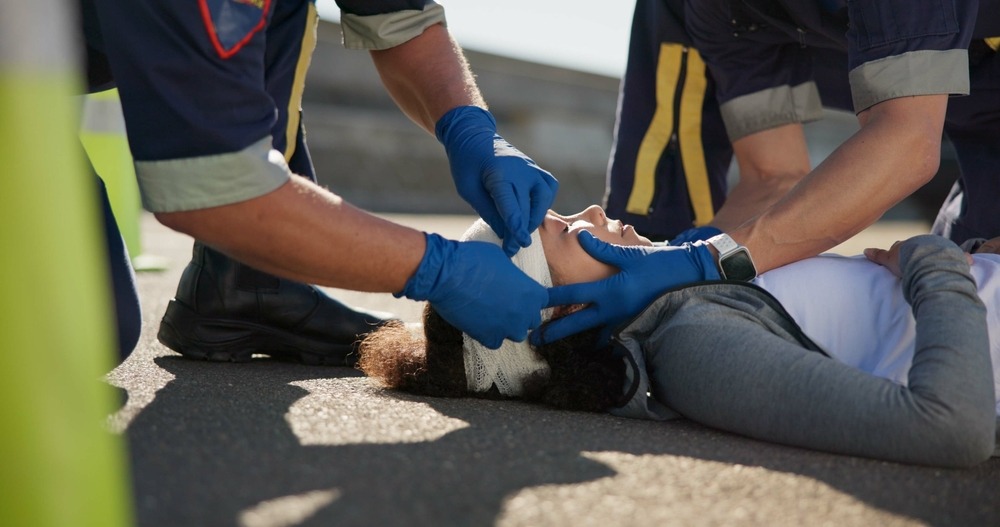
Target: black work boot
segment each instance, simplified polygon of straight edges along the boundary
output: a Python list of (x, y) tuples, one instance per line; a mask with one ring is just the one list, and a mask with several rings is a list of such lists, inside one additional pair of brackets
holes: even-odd
[(249, 267), (199, 243), (195, 243), (192, 260), (184, 270), (174, 299), (169, 302), (158, 332), (159, 342), (187, 357), (216, 361), (248, 362), (254, 353), (315, 365), (351, 366), (357, 361), (356, 346), (360, 338), (392, 317), (386, 313), (357, 311), (333, 299), (314, 286), (276, 277)]

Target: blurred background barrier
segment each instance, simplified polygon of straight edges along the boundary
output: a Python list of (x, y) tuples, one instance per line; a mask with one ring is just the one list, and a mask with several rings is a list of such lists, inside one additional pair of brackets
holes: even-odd
[[(320, 182), (356, 205), (374, 212), (472, 214), (472, 209), (455, 193), (443, 149), (434, 137), (411, 123), (396, 107), (385, 91), (367, 53), (343, 48), (339, 24), (323, 19), (319, 25), (318, 40), (304, 95), (303, 112), (311, 152)], [(484, 96), (498, 122), (499, 133), (560, 180), (560, 190), (553, 208), (562, 212), (572, 212), (603, 201), (607, 166), (612, 146), (619, 85), (619, 78), (466, 49), (466, 54)], [(946, 147), (938, 177), (884, 216), (888, 220), (932, 221), (958, 172), (951, 149)], [(822, 120), (805, 125), (813, 165), (817, 164), (858, 127), (853, 114), (831, 110)], [(738, 177), (734, 165), (730, 178)]]

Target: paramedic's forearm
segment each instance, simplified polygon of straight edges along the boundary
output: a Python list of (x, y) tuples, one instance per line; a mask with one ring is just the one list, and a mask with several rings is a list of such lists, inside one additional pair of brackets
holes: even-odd
[(387, 90), (400, 108), (416, 123), (433, 135), (436, 121), (449, 110), (458, 106), (475, 106), (487, 108), (461, 50), (443, 25), (434, 25), (425, 30), (421, 35), (401, 45), (385, 50), (372, 51), (371, 56)]
[[(810, 171), (808, 151), (801, 124), (795, 123), (775, 128), (734, 141), (733, 147), (739, 170), (739, 181), (727, 196), (724, 204), (716, 214), (710, 224), (728, 233), (766, 210), (782, 197)], [(782, 145), (778, 149), (773, 145)]]
[(760, 273), (826, 251), (856, 234), (879, 219), (886, 210), (914, 192), (933, 177), (939, 166), (940, 144), (947, 98), (944, 94), (894, 99), (879, 104), (860, 115), (861, 129), (840, 147), (783, 198), (754, 220), (731, 232), (732, 237), (749, 248)]
[(419, 265), (425, 248), (425, 238), (422, 232), (395, 224), (362, 211), (345, 202), (338, 196), (300, 177), (294, 176), (288, 183), (269, 194), (234, 204), (192, 211), (156, 214), (157, 219), (167, 226), (191, 236), (258, 269), (288, 278), (314, 284), (362, 291), (399, 292)]

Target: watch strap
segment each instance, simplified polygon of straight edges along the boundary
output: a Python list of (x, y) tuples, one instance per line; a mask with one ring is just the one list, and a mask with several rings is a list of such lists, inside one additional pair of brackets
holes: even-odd
[(706, 240), (719, 252), (718, 267), (721, 276), (725, 279), (731, 280), (748, 281), (753, 280), (757, 275), (756, 267), (747, 248), (739, 244), (728, 235), (723, 233)]

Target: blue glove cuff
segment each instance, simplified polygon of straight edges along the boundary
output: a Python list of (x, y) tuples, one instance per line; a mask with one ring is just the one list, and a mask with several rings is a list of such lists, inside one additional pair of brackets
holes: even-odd
[(669, 241), (669, 245), (676, 246), (683, 245), (681, 244), (702, 240), (706, 240), (723, 232), (721, 230), (713, 226), (706, 225), (699, 227), (693, 227), (682, 232)]
[(721, 276), (715, 258), (708, 248), (707, 242), (703, 241), (697, 241), (689, 245), (691, 254), (697, 264), (701, 267), (704, 280), (721, 280)]
[(393, 295), (397, 298), (404, 297), (417, 301), (428, 300), (438, 281), (447, 254), (451, 248), (450, 244), (456, 243), (432, 233), (424, 233), (426, 244), (425, 252), (415, 273), (406, 283), (403, 290)]
[(436, 122), (435, 129), (436, 138), (449, 149), (453, 142), (459, 141), (465, 131), (477, 132), (482, 131), (488, 132), (492, 135), (496, 133), (496, 121), (490, 112), (477, 106), (460, 106), (449, 111)]

